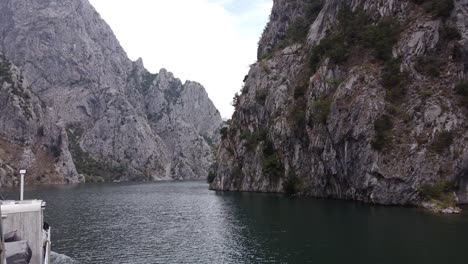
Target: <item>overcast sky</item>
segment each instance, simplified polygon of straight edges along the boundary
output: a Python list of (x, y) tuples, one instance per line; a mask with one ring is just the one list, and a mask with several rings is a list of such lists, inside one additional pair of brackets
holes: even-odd
[(249, 65), (256, 61), (257, 43), (268, 20), (272, 5), (272, 0), (89, 0), (105, 20), (109, 23), (120, 42), (132, 60), (141, 57), (147, 69), (155, 74), (161, 68), (166, 68), (183, 81), (188, 80), (197, 81), (203, 85), (223, 117), (231, 117), (233, 110), (231, 104), (234, 94), (240, 90), (244, 76), (248, 73)]

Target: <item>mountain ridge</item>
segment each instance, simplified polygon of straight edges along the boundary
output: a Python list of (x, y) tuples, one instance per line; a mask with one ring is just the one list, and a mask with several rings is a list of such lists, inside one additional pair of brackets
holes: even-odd
[[(40, 122), (50, 126), (54, 124), (61, 128), (60, 144), (67, 144), (59, 155), (71, 155), (78, 174), (85, 175), (89, 181), (155, 180), (166, 179), (196, 179), (205, 177), (213, 157), (211, 147), (207, 141), (216, 141), (218, 137), (216, 132), (221, 125), (221, 117), (202, 86), (194, 82), (182, 83), (165, 69), (154, 75), (146, 70), (141, 59), (134, 62), (130, 60), (110, 28), (87, 0), (74, 1), (34, 0), (30, 1), (1, 1), (0, 9), (4, 15), (0, 19), (0, 49), (8, 60), (20, 69), (24, 78), (30, 83), (31, 91), (37, 95), (48, 110), (45, 119)], [(84, 177), (69, 177), (66, 173), (64, 181), (77, 182), (83, 181)], [(27, 137), (34, 139), (35, 135), (31, 134)]]

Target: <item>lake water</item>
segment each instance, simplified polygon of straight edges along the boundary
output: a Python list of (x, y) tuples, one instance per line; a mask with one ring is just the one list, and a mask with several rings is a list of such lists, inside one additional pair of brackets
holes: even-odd
[[(52, 227), (53, 250), (71, 257), (83, 263), (130, 263), (134, 264), (169, 263), (370, 263), (435, 263), (468, 263), (468, 213), (452, 216), (435, 215), (411, 208), (371, 206), (359, 203), (301, 198), (293, 199), (277, 195), (242, 193), (218, 193), (209, 191), (205, 182), (167, 182), (144, 184), (113, 184), (66, 186), (30, 187), (26, 189), (25, 197), (47, 200), (46, 220)], [(9, 190), (3, 190), (1, 194), (11, 199), (18, 198)]]

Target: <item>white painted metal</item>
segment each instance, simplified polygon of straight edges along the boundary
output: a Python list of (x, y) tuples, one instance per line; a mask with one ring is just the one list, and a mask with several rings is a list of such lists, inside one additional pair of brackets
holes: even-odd
[[(0, 255), (0, 264), (4, 264), (6, 263), (5, 254), (4, 238), (3, 235), (3, 228), (2, 230), (3, 225), (2, 222), (3, 222), (0, 218), (0, 235), (1, 233), (0, 242), (0, 250), (1, 248)], [(1, 214), (1, 206), (0, 208), (0, 216)]]
[[(23, 201), (24, 199), (24, 173), (21, 173), (21, 177), (20, 190), (20, 200)], [(23, 172), (22, 170), (21, 172)]]
[(3, 216), (4, 215), (15, 213), (18, 213), (35, 212), (41, 211), (42, 207), (42, 201), (38, 200), (30, 200), (26, 201), (18, 202), (10, 201), (6, 201), (2, 202), (1, 206), (1, 210)]
[(46, 264), (50, 264), (50, 260), (51, 244), (51, 229), (50, 226), (47, 234), (46, 247), (44, 254), (44, 263)]
[(29, 264), (42, 264), (44, 259), (43, 248), (43, 218), (42, 201), (38, 200), (31, 200), (27, 201), (2, 201), (1, 208), (3, 234), (13, 231), (17, 231), (17, 233), (22, 239), (27, 240), (32, 252), (32, 258)]

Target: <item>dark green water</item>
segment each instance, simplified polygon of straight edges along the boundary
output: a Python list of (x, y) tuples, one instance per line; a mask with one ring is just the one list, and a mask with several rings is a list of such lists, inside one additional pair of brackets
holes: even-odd
[[(455, 216), (434, 215), (412, 208), (370, 206), (351, 202), (319, 200), (302, 198), (291, 199), (276, 195), (240, 193), (217, 193), (207, 190), (207, 184), (200, 182), (173, 182), (145, 184), (114, 184), (28, 188), (25, 197), (47, 200), (46, 220), (52, 225), (53, 250), (72, 257), (84, 263), (287, 263), (426, 263), (468, 263), (468, 213)], [(9, 198), (15, 198), (8, 189), (2, 191)]]

